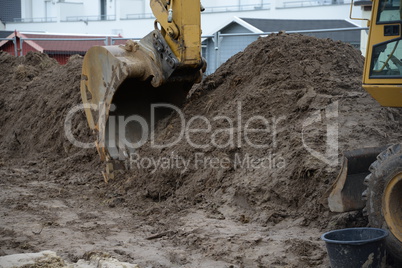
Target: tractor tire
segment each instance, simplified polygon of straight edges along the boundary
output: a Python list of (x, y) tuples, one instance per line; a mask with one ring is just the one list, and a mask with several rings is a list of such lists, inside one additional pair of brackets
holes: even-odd
[(372, 163), (369, 169), (370, 173), (365, 179), (365, 184), (369, 187), (363, 194), (363, 198), (367, 198), (366, 208), (365, 208), (368, 218), (370, 227), (384, 228), (389, 231), (389, 235), (386, 239), (387, 251), (395, 262), (402, 262), (402, 144), (396, 144), (391, 146), (386, 150), (379, 154), (376, 161)]

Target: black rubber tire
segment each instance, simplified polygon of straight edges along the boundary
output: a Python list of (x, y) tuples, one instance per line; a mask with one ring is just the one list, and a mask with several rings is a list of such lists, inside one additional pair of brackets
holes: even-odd
[[(365, 182), (368, 187), (363, 195), (367, 198), (366, 208), (370, 227), (382, 228), (389, 231), (387, 224), (383, 216), (382, 207), (382, 198), (385, 187), (392, 178), (399, 173), (402, 172), (402, 148), (401, 144), (396, 144), (391, 146), (386, 150), (379, 154), (376, 161), (372, 163), (369, 169), (371, 173), (366, 177)], [(386, 240), (387, 251), (393, 258), (396, 262), (402, 262), (402, 242), (397, 239), (391, 232), (390, 233)]]

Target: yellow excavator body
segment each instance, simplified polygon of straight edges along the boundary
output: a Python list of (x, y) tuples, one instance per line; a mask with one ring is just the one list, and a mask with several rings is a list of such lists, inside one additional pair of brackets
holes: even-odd
[(372, 2), (372, 15), (369, 24), (369, 29), (368, 44), (367, 48), (363, 79), (363, 86), (382, 106), (393, 107), (402, 107), (402, 51), (401, 28), (402, 15), (401, 10), (402, 7), (400, 1), (377, 0)]
[[(367, 214), (371, 226), (381, 228), (388, 229), (390, 234), (387, 238), (387, 250), (396, 262), (402, 262), (402, 144), (385, 145), (381, 147), (357, 149), (343, 153), (342, 165), (338, 176), (329, 194), (328, 203), (331, 210), (335, 212), (340, 212), (361, 209)], [(402, 107), (402, 0), (372, 0), (371, 18), (368, 22), (369, 30), (365, 62), (362, 83), (363, 88), (381, 105), (387, 107)], [(351, 9), (353, 4), (352, 0)]]
[(201, 56), (201, 36), (200, 19), (201, 5), (199, 0), (151, 0), (150, 5), (156, 18), (154, 30), (138, 42), (130, 40), (124, 45), (92, 47), (85, 55), (82, 68), (81, 87), (81, 94), (88, 123), (91, 129), (97, 132), (96, 146), (101, 159), (107, 163), (104, 175), (106, 181), (114, 176), (113, 170), (124, 160), (128, 159), (131, 153), (142, 144), (158, 121), (168, 115), (171, 111), (160, 109), (156, 112), (152, 111), (152, 105), (159, 103), (164, 103), (180, 107), (193, 84), (200, 81), (207, 65)]

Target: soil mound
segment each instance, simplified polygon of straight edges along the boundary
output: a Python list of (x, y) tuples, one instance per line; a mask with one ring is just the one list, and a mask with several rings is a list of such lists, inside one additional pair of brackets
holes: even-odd
[[(1, 186), (0, 255), (54, 248), (72, 261), (79, 260), (84, 252), (106, 251), (121, 259), (156, 267), (188, 266), (193, 267), (215, 267), (328, 266), (324, 245), (318, 238), (324, 229), (366, 225), (365, 219), (358, 212), (331, 214), (325, 204), (325, 193), (335, 178), (339, 167), (339, 156), (343, 150), (381, 145), (400, 141), (402, 113), (399, 109), (382, 108), (361, 87), (363, 58), (354, 47), (342, 43), (299, 35), (279, 34), (261, 38), (233, 57), (200, 84), (193, 87), (187, 102), (180, 112), (175, 111), (158, 125), (153, 144), (148, 142), (138, 149), (128, 164), (132, 168), (124, 175), (103, 185), (96, 149), (78, 149), (65, 137), (65, 119), (71, 109), (81, 103), (79, 89), (82, 59), (78, 56), (71, 57), (68, 64), (61, 66), (44, 54), (30, 53), (24, 57), (16, 57), (0, 52), (0, 128), (0, 180)], [(77, 111), (69, 127), (76, 139), (83, 142), (95, 140), (87, 126), (84, 114)]]
[(192, 94), (180, 115), (176, 112), (160, 124), (155, 139), (156, 144), (167, 146), (158, 149), (148, 143), (137, 152), (130, 163), (132, 168), (131, 178), (125, 185), (136, 196), (156, 201), (172, 200), (176, 203), (198, 204), (209, 209), (213, 213), (247, 222), (256, 222), (269, 225), (275, 224), (287, 218), (295, 219), (301, 217), (304, 225), (308, 225), (311, 221), (328, 223), (329, 214), (324, 195), (336, 176), (339, 166), (339, 157), (342, 151), (356, 148), (377, 146), (400, 140), (399, 127), (402, 113), (396, 109), (380, 107), (361, 87), (361, 79), (364, 60), (360, 52), (348, 44), (300, 35), (279, 34), (258, 39), (242, 52), (235, 55), (201, 83), (193, 88)]
[[(159, 124), (154, 140), (158, 148), (149, 142), (139, 149), (130, 163), (131, 169), (127, 182), (116, 181), (115, 186), (124, 188), (127, 203), (134, 203), (135, 199), (156, 201), (169, 200), (186, 204), (198, 204), (217, 214), (265, 224), (275, 224), (286, 218), (305, 217), (305, 224), (320, 219), (327, 220), (321, 214), (329, 214), (325, 204), (324, 194), (335, 178), (339, 167), (339, 155), (346, 150), (397, 142), (400, 138), (398, 129), (402, 113), (396, 109), (380, 107), (361, 87), (362, 68), (364, 60), (359, 51), (344, 43), (298, 35), (279, 34), (261, 38), (230, 59), (200, 84), (194, 87), (185, 106), (180, 113), (173, 112), (171, 116)], [(71, 58), (66, 66), (61, 66), (44, 54), (30, 53), (26, 56), (17, 58), (1, 52), (0, 57), (2, 94), (0, 99), (1, 121), (0, 146), (3, 157), (30, 161), (41, 158), (61, 163), (58, 171), (65, 172), (70, 169), (98, 174), (100, 170), (95, 150), (86, 150), (75, 147), (65, 136), (65, 119), (71, 108), (80, 103), (79, 84), (82, 60), (79, 56)], [(94, 140), (87, 126), (84, 114), (80, 112), (73, 117), (71, 130), (77, 140), (84, 142)]]
[[(25, 57), (15, 57), (0, 51), (0, 86), (2, 93), (0, 97), (0, 111), (2, 115), (0, 121), (1, 130), (0, 135), (0, 150), (4, 158), (14, 159), (24, 161), (35, 161), (39, 159), (45, 159), (62, 163), (65, 169), (75, 168), (76, 164), (91, 163), (97, 159), (96, 153), (92, 150), (85, 150), (75, 147), (66, 138), (64, 129), (65, 119), (70, 109), (81, 103), (79, 87), (82, 61), (81, 56), (73, 56), (65, 66), (61, 66), (53, 59), (49, 58), (46, 54), (29, 52)], [(93, 140), (83, 113), (78, 111), (73, 117), (71, 130), (77, 140), (84, 141)], [(81, 165), (82, 170), (88, 169), (85, 165)]]

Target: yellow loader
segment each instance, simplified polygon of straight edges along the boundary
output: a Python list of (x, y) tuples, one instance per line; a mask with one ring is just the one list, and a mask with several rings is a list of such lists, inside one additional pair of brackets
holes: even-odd
[[(152, 114), (152, 107), (158, 103), (167, 103), (180, 107), (193, 84), (200, 81), (207, 65), (201, 56), (201, 44), (200, 13), (202, 7), (199, 0), (150, 0), (150, 5), (156, 18), (155, 30), (137, 42), (129, 41), (123, 46), (92, 47), (85, 55), (82, 70), (81, 92), (88, 124), (98, 135), (96, 146), (101, 159), (106, 162), (105, 181), (114, 178), (114, 170), (124, 168), (124, 162), (134, 150), (143, 144), (158, 122), (172, 111), (159, 109), (157, 114)], [(343, 163), (338, 176), (329, 194), (328, 202), (331, 210), (339, 212), (365, 208), (371, 226), (388, 229), (391, 233), (387, 239), (387, 250), (398, 260), (402, 261), (402, 146), (398, 144), (379, 148), (364, 148), (344, 153)], [(383, 106), (402, 107), (402, 0), (372, 0), (372, 16), (370, 22), (368, 45), (362, 86)], [(124, 128), (114, 129), (117, 119)]]
[[(372, 148), (357, 149), (353, 151), (344, 152), (343, 164), (328, 199), (329, 206), (332, 211), (339, 212), (362, 209), (368, 217), (370, 226), (389, 230), (390, 234), (387, 238), (387, 251), (398, 261), (402, 263), (402, 144)], [(372, 0), (371, 18), (368, 22), (369, 30), (368, 41), (363, 76), (363, 88), (384, 107), (402, 107), (402, 0)]]

